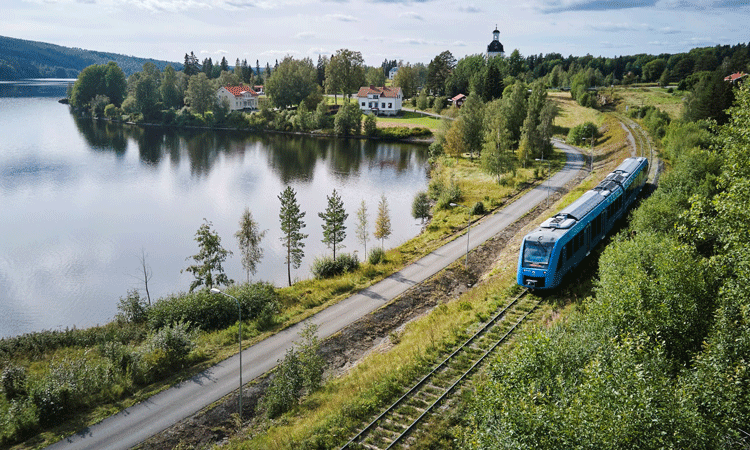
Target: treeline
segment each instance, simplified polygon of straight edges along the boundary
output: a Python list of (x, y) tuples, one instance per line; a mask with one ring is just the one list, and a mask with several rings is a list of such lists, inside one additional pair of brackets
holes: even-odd
[(0, 36), (0, 80), (15, 80), (29, 78), (76, 78), (82, 70), (93, 64), (106, 64), (110, 61), (115, 62), (128, 75), (138, 72), (146, 62), (152, 63), (162, 70), (170, 63), (178, 70), (182, 69), (182, 65), (146, 58), (140, 58), (112, 53), (99, 52), (75, 48), (71, 48), (45, 43)]
[(673, 169), (662, 177), (658, 189), (633, 213), (627, 230), (616, 237), (601, 255), (595, 293), (563, 320), (522, 335), (514, 348), (491, 365), (486, 381), (478, 386), (465, 418), (464, 448), (618, 448), (696, 448), (713, 449), (746, 448), (750, 442), (750, 371), (750, 295), (748, 291), (750, 259), (750, 232), (747, 219), (750, 206), (750, 89), (746, 86), (738, 90), (726, 124), (720, 127), (708, 121), (665, 120), (658, 112), (650, 111), (644, 120), (650, 129), (663, 129), (661, 143)]

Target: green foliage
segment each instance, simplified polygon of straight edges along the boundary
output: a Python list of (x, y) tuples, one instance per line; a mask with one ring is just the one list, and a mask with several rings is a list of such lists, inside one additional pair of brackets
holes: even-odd
[(728, 118), (725, 110), (731, 106), (734, 99), (732, 84), (724, 81), (721, 73), (718, 71), (702, 78), (693, 88), (685, 103), (683, 113), (684, 118), (689, 121), (696, 121), (706, 119), (712, 119), (721, 124), (726, 122)]
[(471, 210), (471, 214), (474, 215), (481, 215), (485, 214), (486, 211), (483, 202), (479, 201), (474, 204), (474, 205)]
[(163, 352), (167, 363), (173, 367), (177, 367), (182, 364), (195, 346), (194, 341), (194, 336), (189, 322), (178, 321), (160, 328), (149, 336), (147, 346), (151, 352)]
[(191, 284), (190, 289), (191, 293), (197, 287), (204, 286), (208, 289), (216, 286), (233, 284), (233, 280), (229, 279), (224, 272), (222, 264), (232, 252), (225, 249), (221, 246), (221, 240), (217, 233), (211, 229), (213, 224), (204, 218), (205, 223), (201, 225), (195, 235), (195, 239), (199, 246), (199, 253), (190, 257), (186, 258), (186, 260), (192, 259), (196, 264), (190, 266), (183, 270), (192, 273), (195, 279)]
[(296, 346), (287, 350), (285, 358), (279, 364), (267, 390), (260, 403), (269, 418), (274, 418), (290, 410), (298, 404), (300, 398), (306, 393), (311, 393), (320, 388), (324, 367), (324, 360), (319, 353), (320, 343), (317, 334), (317, 325), (310, 323), (299, 333), (301, 340)]
[(566, 142), (575, 145), (579, 145), (585, 142), (589, 143), (592, 138), (598, 137), (598, 128), (593, 122), (585, 122), (574, 127), (569, 131)]
[(257, 270), (257, 265), (263, 257), (263, 250), (260, 246), (260, 242), (266, 233), (266, 230), (262, 231), (259, 230), (258, 223), (254, 220), (249, 208), (246, 207), (240, 220), (240, 229), (235, 233), (242, 256), (242, 264), (247, 273), (247, 280), (249, 283), (250, 273), (255, 274)]
[(363, 127), (364, 129), (364, 134), (369, 137), (375, 136), (377, 133), (377, 120), (374, 114), (370, 114), (365, 115)]
[(381, 240), (381, 248), (383, 245), (385, 240), (390, 236), (392, 232), (389, 209), (387, 199), (383, 193), (379, 202), (375, 225), (374, 238)]
[(359, 135), (361, 129), (362, 113), (356, 102), (344, 104), (335, 115), (334, 124), (334, 134), (341, 136)]
[(423, 223), (425, 218), (429, 218), (430, 210), (430, 205), (429, 198), (426, 192), (421, 191), (416, 194), (412, 204), (412, 216), (416, 219), (421, 219)]
[(271, 99), (274, 105), (280, 108), (286, 108), (298, 105), (317, 89), (317, 71), (311, 59), (307, 58), (297, 60), (290, 56), (286, 56), (265, 81), (265, 89), (267, 94)]
[(342, 199), (334, 189), (332, 195), (327, 197), (328, 204), (326, 210), (317, 215), (323, 220), (322, 229), (323, 227), (323, 237), (322, 242), (333, 248), (333, 259), (336, 260), (336, 248), (346, 238), (346, 227), (345, 222), (349, 215), (345, 211)]
[(27, 381), (28, 379), (27, 368), (10, 364), (5, 366), (0, 377), (0, 384), (2, 385), (3, 391), (7, 400), (11, 401), (26, 395), (27, 391)]
[(301, 264), (301, 260), (304, 255), (304, 244), (303, 240), (308, 236), (300, 231), (306, 226), (303, 220), (306, 213), (301, 211), (296, 199), (296, 194), (292, 186), (288, 186), (278, 197), (281, 203), (279, 216), (281, 227), (282, 235), (280, 239), (283, 247), (288, 251), (285, 260), (288, 270), (288, 282), (291, 287), (291, 267), (299, 268)]
[(325, 77), (326, 91), (329, 93), (340, 93), (344, 96), (350, 97), (352, 93), (357, 91), (365, 82), (364, 61), (361, 53), (357, 51), (353, 51), (346, 49), (339, 49), (331, 58), (325, 68)]
[(429, 129), (422, 127), (383, 127), (377, 129), (377, 136), (384, 139), (407, 139), (413, 137), (423, 137), (432, 135), (432, 133)]
[(368, 258), (368, 262), (372, 265), (376, 265), (382, 262), (386, 262), (386, 254), (385, 250), (379, 247), (376, 247), (369, 253)]
[(205, 73), (202, 72), (194, 76), (190, 77), (187, 92), (185, 98), (185, 103), (189, 106), (192, 111), (201, 115), (215, 107), (217, 99), (215, 89)]
[[(149, 310), (149, 328), (158, 329), (178, 322), (189, 323), (194, 327), (207, 331), (211, 331), (225, 328), (237, 321), (238, 313), (236, 302), (227, 296), (213, 294), (206, 290), (201, 290), (195, 292), (171, 296), (158, 300)], [(227, 292), (239, 300), (242, 310), (243, 319), (251, 320), (257, 318), (265, 311), (279, 311), (278, 296), (273, 286), (267, 283), (261, 282), (228, 288)]]
[(314, 277), (318, 279), (325, 279), (332, 278), (339, 275), (357, 270), (359, 267), (359, 261), (356, 255), (345, 254), (340, 254), (338, 258), (334, 260), (332, 257), (326, 256), (315, 258), (311, 266), (311, 271)]
[(141, 298), (139, 293), (136, 289), (128, 290), (126, 297), (121, 297), (117, 305), (118, 313), (117, 319), (134, 324), (140, 324), (146, 322), (148, 315), (148, 306), (145, 300)]

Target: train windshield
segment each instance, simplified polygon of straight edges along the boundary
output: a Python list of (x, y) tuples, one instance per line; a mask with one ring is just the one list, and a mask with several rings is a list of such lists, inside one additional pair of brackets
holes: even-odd
[(547, 243), (531, 241), (526, 241), (524, 245), (523, 260), (523, 267), (536, 268), (548, 268), (550, 258), (554, 244), (554, 242), (547, 242)]

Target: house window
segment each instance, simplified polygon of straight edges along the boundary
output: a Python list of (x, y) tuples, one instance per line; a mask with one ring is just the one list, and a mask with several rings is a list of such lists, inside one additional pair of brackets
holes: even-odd
[(381, 103), (381, 108), (385, 108), (385, 103)]
[(388, 108), (392, 109), (392, 103), (388, 103)]
[(365, 101), (364, 103), (363, 101), (361, 104), (362, 107), (365, 107), (366, 105)]

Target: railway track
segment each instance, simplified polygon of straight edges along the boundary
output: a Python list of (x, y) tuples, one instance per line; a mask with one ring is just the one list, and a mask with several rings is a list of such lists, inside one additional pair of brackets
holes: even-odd
[(662, 170), (661, 162), (658, 158), (654, 148), (648, 135), (638, 123), (623, 114), (617, 113), (616, 116), (634, 139), (635, 149), (635, 154), (632, 156), (646, 156), (652, 163), (652, 173), (649, 177), (653, 185), (658, 185), (659, 177)]
[(492, 318), (411, 388), (405, 394), (362, 429), (359, 433), (343, 446), (340, 450), (351, 449), (385, 450), (408, 447), (413, 434), (436, 409), (443, 405), (455, 390), (462, 385), (498, 346), (507, 340), (511, 334), (538, 306), (539, 302), (527, 295), (528, 291), (524, 290), (496, 313)]

